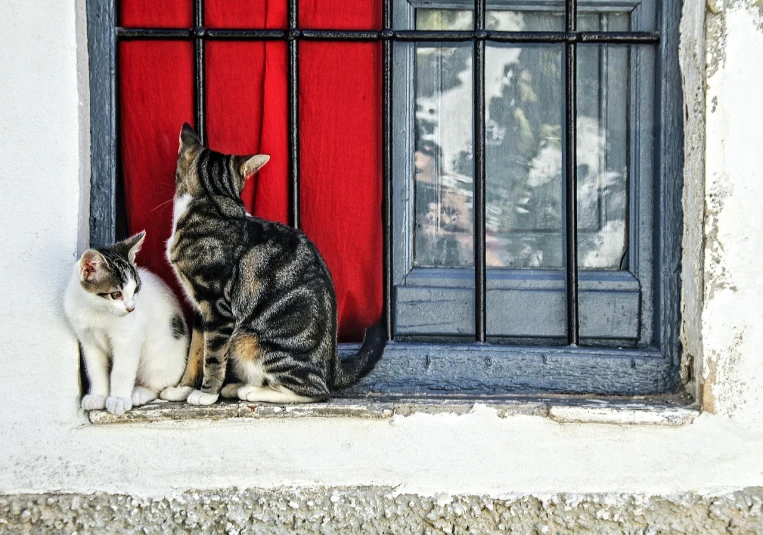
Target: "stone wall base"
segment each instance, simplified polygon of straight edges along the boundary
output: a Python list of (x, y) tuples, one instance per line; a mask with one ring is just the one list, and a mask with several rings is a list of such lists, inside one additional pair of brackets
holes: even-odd
[(250, 534), (440, 534), (516, 533), (523, 534), (595, 534), (721, 533), (746, 534), (763, 533), (763, 487), (715, 497), (685, 494), (670, 497), (605, 494), (572, 495), (562, 494), (542, 499), (529, 496), (503, 499), (480, 496), (422, 496), (396, 493), (388, 488), (369, 487), (365, 488), (317, 488), (309, 489), (188, 491), (163, 498), (149, 498), (104, 494), (38, 494), (0, 495), (0, 533), (89, 534), (181, 534), (185, 533)]

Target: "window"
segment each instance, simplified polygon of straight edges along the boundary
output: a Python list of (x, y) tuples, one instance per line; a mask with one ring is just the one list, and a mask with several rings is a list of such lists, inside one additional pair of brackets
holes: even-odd
[(288, 42), (291, 222), (299, 226), (299, 49), (304, 40), (381, 42), (383, 87), (382, 136), (385, 319), (392, 340), (375, 373), (358, 389), (393, 392), (585, 392), (607, 394), (659, 393), (675, 389), (678, 379), (678, 273), (680, 254), (682, 156), (681, 99), (677, 60), (677, 24), (680, 6), (648, 0), (527, 1), (383, 0), (383, 23), (380, 29), (304, 29), (299, 25), (296, 0), (290, 0), (287, 28), (208, 29), (204, 25), (203, 0), (195, 0), (193, 28), (128, 28), (117, 25), (113, 2), (88, 5), (91, 69), (93, 164), (91, 239), (96, 244), (113, 240), (118, 224), (116, 45), (119, 40), (189, 40), (194, 41), (197, 125), (205, 125), (204, 43), (215, 40)]

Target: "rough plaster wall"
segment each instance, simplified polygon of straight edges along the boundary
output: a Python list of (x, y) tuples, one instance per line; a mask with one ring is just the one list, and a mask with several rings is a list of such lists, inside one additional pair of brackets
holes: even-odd
[(505, 533), (530, 534), (656, 534), (660, 533), (747, 534), (763, 532), (763, 489), (753, 489), (717, 497), (702, 497), (690, 494), (667, 497), (636, 497), (624, 495), (553, 495), (545, 498), (525, 497), (496, 499), (485, 496), (433, 497), (399, 494), (390, 488), (362, 488), (358, 489), (246, 490), (221, 490), (203, 493), (192, 492), (161, 499), (145, 499), (102, 494), (33, 496), (23, 495), (0, 497), (0, 530), (4, 533), (97, 534), (174, 534), (197, 533), (274, 535), (291, 533), (310, 534), (469, 534)]
[(763, 340), (763, 210), (760, 203), (763, 198), (763, 100), (760, 95), (763, 79), (763, 0), (717, 1), (708, 2), (707, 35), (707, 120), (705, 248), (704, 308), (702, 318), (704, 354), (702, 404), (706, 409), (738, 420), (746, 425), (763, 427), (763, 361), (760, 357)]

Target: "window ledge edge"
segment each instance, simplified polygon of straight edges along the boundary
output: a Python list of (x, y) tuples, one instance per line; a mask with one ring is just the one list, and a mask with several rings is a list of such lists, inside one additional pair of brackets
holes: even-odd
[(691, 424), (700, 413), (699, 407), (673, 400), (624, 398), (617, 399), (577, 398), (561, 396), (557, 398), (517, 398), (472, 396), (460, 398), (415, 397), (361, 397), (335, 398), (322, 403), (282, 405), (227, 401), (204, 407), (192, 406), (185, 403), (158, 401), (134, 409), (121, 416), (116, 416), (104, 411), (90, 411), (87, 415), (89, 423), (97, 425), (234, 419), (335, 418), (348, 418), (386, 420), (418, 414), (442, 414), (465, 415), (483, 408), (494, 411), (500, 419), (519, 415), (545, 417), (561, 424), (602, 424), (680, 426)]

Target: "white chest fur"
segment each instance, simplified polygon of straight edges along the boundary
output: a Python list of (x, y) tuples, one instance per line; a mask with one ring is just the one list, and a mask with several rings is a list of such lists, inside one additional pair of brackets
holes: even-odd
[(175, 240), (175, 233), (177, 228), (177, 224), (187, 211), (192, 198), (190, 194), (185, 194), (174, 199), (172, 232), (170, 237), (167, 242), (166, 253), (167, 258), (172, 266), (184, 292), (188, 298), (189, 302), (195, 305), (195, 301), (193, 298), (193, 293), (187, 282), (172, 261), (171, 251)]
[(173, 208), (173, 219), (171, 235), (167, 241), (166, 248), (166, 255), (169, 262), (172, 263), (171, 256), (171, 249), (173, 245), (178, 221), (180, 220), (187, 210), (191, 200), (191, 194), (185, 194), (179, 197), (175, 197)]

